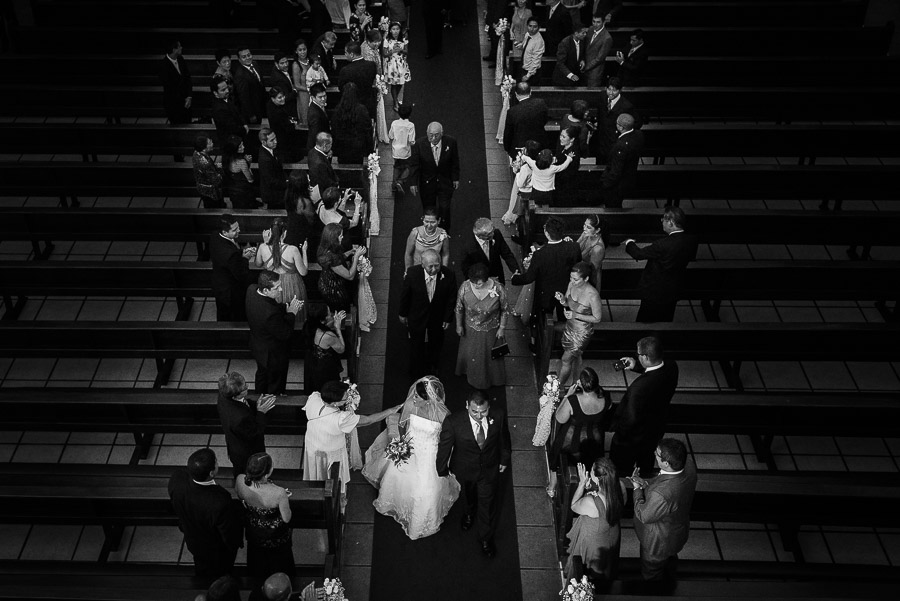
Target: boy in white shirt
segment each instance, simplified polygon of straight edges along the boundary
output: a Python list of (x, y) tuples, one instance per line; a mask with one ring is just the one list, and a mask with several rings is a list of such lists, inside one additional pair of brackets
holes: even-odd
[(394, 162), (392, 189), (397, 192), (405, 193), (406, 180), (409, 174), (409, 161), (411, 157), (411, 146), (415, 144), (416, 134), (414, 125), (409, 119), (412, 112), (412, 104), (400, 104), (398, 108), (399, 119), (393, 120), (389, 132), (389, 137), (392, 147), (392, 155)]

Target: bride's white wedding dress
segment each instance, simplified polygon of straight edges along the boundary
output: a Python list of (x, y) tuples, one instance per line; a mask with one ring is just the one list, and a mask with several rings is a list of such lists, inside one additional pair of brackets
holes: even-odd
[(460, 486), (454, 475), (440, 478), (436, 470), (436, 456), (442, 423), (410, 414), (407, 431), (412, 437), (413, 453), (409, 460), (399, 467), (384, 457), (384, 450), (389, 440), (387, 430), (381, 433), (366, 453), (366, 464), (362, 472), (368, 481), (381, 491), (373, 504), (378, 512), (396, 519), (411, 540), (430, 536), (438, 531), (444, 519), (460, 493)]

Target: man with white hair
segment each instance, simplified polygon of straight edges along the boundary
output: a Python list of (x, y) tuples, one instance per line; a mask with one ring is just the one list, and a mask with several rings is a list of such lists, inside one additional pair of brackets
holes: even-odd
[(460, 264), (463, 274), (467, 276), (469, 268), (478, 263), (484, 263), (488, 268), (489, 276), (498, 281), (501, 285), (505, 284), (505, 276), (501, 260), (506, 263), (512, 274), (520, 270), (519, 263), (511, 251), (501, 232), (495, 228), (490, 218), (483, 217), (476, 220), (473, 229), (473, 236), (464, 236), (463, 249), (463, 256)]
[(410, 189), (413, 195), (418, 195), (420, 190), (423, 207), (436, 206), (444, 228), (450, 230), (450, 205), (454, 190), (459, 188), (460, 170), (457, 142), (454, 138), (444, 135), (442, 125), (436, 121), (428, 124), (426, 136), (418, 140), (414, 146), (410, 160)]

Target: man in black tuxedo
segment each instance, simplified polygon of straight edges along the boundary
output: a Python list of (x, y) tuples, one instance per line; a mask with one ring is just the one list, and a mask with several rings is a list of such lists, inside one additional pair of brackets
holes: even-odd
[(696, 258), (698, 243), (694, 236), (685, 232), (686, 216), (681, 208), (669, 206), (665, 210), (661, 220), (665, 236), (642, 248), (637, 246), (633, 239), (627, 239), (623, 244), (627, 253), (636, 260), (647, 260), (639, 284), (641, 303), (636, 321), (646, 323), (672, 321), (688, 264)]
[[(329, 188), (335, 186), (339, 186), (339, 182), (335, 172), (331, 163), (332, 157), (332, 138), (330, 134), (324, 133), (320, 133), (317, 137), (315, 147), (307, 154), (307, 160), (309, 167), (309, 179), (311, 188), (318, 188), (318, 198)], [(316, 192), (312, 195), (316, 201)]]
[(613, 207), (620, 208), (626, 195), (630, 194), (635, 187), (640, 159), (644, 146), (644, 136), (642, 131), (634, 129), (634, 118), (625, 112), (617, 118), (618, 139), (612, 147), (601, 178), (601, 198), (607, 208)]
[(629, 477), (637, 465), (643, 478), (651, 477), (654, 464), (654, 452), (657, 444), (665, 432), (668, 416), (668, 408), (677, 386), (679, 372), (677, 364), (671, 360), (664, 361), (662, 345), (656, 337), (650, 336), (637, 341), (638, 362), (630, 357), (622, 357), (620, 361), (624, 368), (640, 374), (628, 387), (620, 403), (616, 406), (612, 427), (614, 433), (610, 447), (610, 458), (616, 466), (619, 477)]
[(523, 148), (528, 140), (533, 140), (539, 142), (543, 145), (547, 140), (547, 133), (543, 130), (548, 119), (548, 108), (544, 99), (531, 97), (531, 86), (526, 82), (519, 82), (515, 88), (515, 95), (518, 103), (508, 110), (504, 128), (503, 145), (511, 159), (516, 159), (519, 149)]
[(307, 118), (308, 122), (308, 127), (307, 150), (310, 151), (314, 148), (317, 142), (317, 138), (320, 133), (331, 134), (329, 115), (326, 113), (327, 99), (327, 94), (325, 86), (320, 83), (310, 87), (309, 92), (311, 101), (308, 108)]
[(400, 302), (399, 319), (408, 329), (410, 340), (410, 375), (417, 379), (430, 373), (436, 374), (445, 332), (451, 323), (456, 299), (457, 288), (455, 276), (449, 268), (441, 264), (440, 255), (431, 248), (422, 253), (422, 263), (409, 268), (404, 279)]
[(262, 271), (258, 277), (257, 284), (248, 287), (246, 293), (247, 320), (250, 327), (250, 350), (257, 364), (255, 379), (256, 392), (262, 394), (285, 394), (289, 362), (289, 343), (293, 333), (296, 317), (304, 302), (295, 297), (286, 305), (275, 300), (281, 290), (280, 276), (276, 272)]
[(196, 576), (210, 582), (230, 572), (233, 568), (237, 549), (243, 546), (243, 532), (241, 516), (236, 502), (228, 491), (214, 481), (218, 468), (215, 452), (208, 448), (203, 448), (193, 453), (188, 459), (187, 470), (180, 468), (171, 476), (168, 485), (168, 492), (187, 546), (193, 557)]
[(571, 86), (583, 85), (582, 74), (584, 65), (585, 45), (584, 41), (588, 32), (588, 28), (581, 28), (565, 38), (559, 43), (556, 55), (557, 60), (552, 77), (553, 86)]
[(580, 247), (576, 242), (563, 240), (564, 224), (558, 218), (550, 217), (544, 225), (544, 233), (547, 239), (547, 244), (534, 251), (530, 264), (524, 274), (515, 273), (510, 282), (514, 285), (524, 285), (535, 282), (533, 314), (541, 312), (548, 313), (555, 309), (559, 320), (563, 319), (563, 308), (555, 299), (556, 292), (566, 293), (572, 266), (582, 260)]
[(265, 106), (268, 96), (260, 74), (254, 63), (252, 53), (248, 47), (238, 48), (238, 65), (234, 67), (233, 72), (235, 93), (237, 97), (240, 110), (245, 122), (258, 125), (265, 114)]
[(464, 277), (468, 277), (469, 268), (476, 264), (481, 263), (487, 266), (490, 277), (496, 279), (501, 285), (505, 285), (505, 276), (501, 259), (506, 263), (512, 273), (518, 272), (520, 268), (517, 259), (511, 251), (501, 232), (495, 229), (492, 222), (489, 218), (480, 218), (475, 221), (473, 228), (473, 236), (464, 236), (461, 266)]
[(287, 179), (285, 175), (283, 164), (276, 151), (278, 144), (277, 135), (268, 128), (261, 128), (259, 132), (259, 139), (261, 146), (258, 160), (260, 180), (260, 193), (262, 201), (266, 204), (268, 210), (285, 210), (284, 197), (287, 186)]
[(212, 266), (212, 290), (216, 301), (217, 321), (246, 321), (246, 313), (244, 305), (245, 290), (250, 281), (249, 260), (255, 256), (255, 249), (251, 247), (242, 250), (236, 240), (240, 233), (240, 226), (235, 217), (227, 214), (222, 216), (218, 232), (211, 235), (209, 245), (209, 253)]
[(282, 87), (274, 86), (269, 91), (269, 100), (266, 107), (267, 114), (269, 121), (269, 126), (276, 136), (278, 144), (278, 154), (282, 160), (290, 163), (298, 161), (305, 153), (301, 154), (300, 149), (301, 140), (297, 127), (296, 104), (288, 105)]
[(217, 406), (224, 433), (228, 456), (234, 468), (235, 477), (245, 471), (247, 460), (254, 454), (266, 451), (264, 435), (267, 419), (266, 415), (276, 404), (276, 395), (261, 395), (256, 402), (246, 397), (249, 389), (243, 375), (237, 372), (230, 372), (219, 377)]
[(178, 41), (174, 41), (167, 50), (166, 54), (161, 61), (160, 78), (163, 87), (164, 107), (169, 123), (173, 125), (191, 123), (192, 87), (192, 80), (188, 66), (182, 55), (182, 44)]
[[(279, 52), (274, 55), (274, 65), (269, 78), (271, 88), (280, 88), (285, 95), (286, 105), (296, 110), (297, 102), (297, 92), (294, 90), (292, 77), (290, 73), (290, 61), (293, 56), (283, 52)], [(278, 0), (284, 4), (286, 0)]]
[(375, 118), (376, 112), (376, 97), (374, 86), (377, 70), (375, 63), (362, 58), (360, 44), (352, 41), (345, 45), (345, 56), (349, 62), (341, 68), (338, 77), (338, 88), (343, 90), (346, 83), (351, 82), (356, 83), (359, 101), (366, 106), (370, 118)]
[(511, 452), (511, 440), (505, 412), (497, 408), (491, 408), (490, 402), (484, 392), (476, 390), (469, 395), (465, 410), (448, 415), (443, 422), (436, 459), (436, 467), (439, 476), (444, 477), (451, 471), (460, 483), (465, 512), (462, 522), (462, 530), (468, 530), (476, 521), (478, 537), (483, 553), (492, 558), (496, 551), (493, 540), (498, 518), (498, 502), (497, 497), (500, 485), (500, 475), (510, 466)]
[(436, 121), (428, 124), (426, 137), (418, 139), (412, 150), (410, 161), (410, 172), (408, 180), (411, 184), (410, 189), (413, 195), (418, 195), (420, 188), (423, 207), (436, 206), (443, 227), (449, 231), (451, 222), (450, 205), (454, 190), (459, 189), (460, 167), (457, 143), (454, 138), (444, 135), (442, 125)]
[(599, 163), (604, 163), (607, 159), (612, 148), (618, 139), (619, 135), (616, 124), (619, 116), (626, 113), (632, 116), (634, 120), (634, 127), (639, 130), (641, 126), (640, 115), (631, 101), (621, 94), (621, 80), (616, 77), (610, 77), (606, 89), (606, 100), (599, 103), (597, 115), (597, 132), (592, 138), (590, 143), (592, 155), (596, 157)]
[(545, 29), (542, 35), (545, 42), (545, 55), (555, 55), (562, 40), (573, 33), (574, 27), (569, 11), (564, 5), (563, 7), (561, 0), (549, 0), (547, 4), (548, 15), (544, 25)]
[(327, 31), (318, 38), (313, 45), (309, 53), (310, 57), (316, 55), (321, 58), (321, 64), (328, 77), (329, 81), (333, 82), (337, 73), (337, 64), (333, 54), (333, 50), (337, 42), (337, 37), (335, 33), (331, 31)]
[(639, 85), (639, 78), (649, 56), (649, 52), (644, 42), (644, 35), (642, 29), (637, 29), (631, 34), (627, 53), (617, 52), (616, 57), (616, 62), (618, 63), (617, 74), (621, 81), (623, 86), (633, 87)]
[(210, 87), (213, 97), (211, 108), (213, 122), (216, 129), (218, 140), (220, 147), (230, 135), (234, 135), (244, 139), (249, 130), (248, 126), (242, 115), (235, 99), (231, 97), (227, 81), (219, 76), (215, 76)]

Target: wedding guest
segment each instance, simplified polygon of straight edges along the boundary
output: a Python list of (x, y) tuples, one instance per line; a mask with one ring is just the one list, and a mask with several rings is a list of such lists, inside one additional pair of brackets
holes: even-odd
[(301, 300), (294, 298), (286, 306), (274, 300), (281, 290), (278, 273), (268, 271), (264, 271), (259, 274), (256, 285), (249, 286), (245, 297), (248, 323), (250, 330), (250, 350), (257, 364), (255, 379), (255, 388), (257, 393), (285, 394), (289, 362), (289, 343), (294, 331), (295, 320), (303, 305)]
[(233, 97), (233, 87), (234, 83), (233, 79), (231, 51), (227, 49), (217, 49), (214, 54), (216, 64), (216, 68), (212, 77), (219, 77), (226, 82), (229, 89)]
[(213, 295), (216, 300), (217, 321), (246, 321), (244, 299), (247, 287), (250, 283), (249, 260), (254, 258), (255, 249), (251, 247), (242, 249), (237, 240), (240, 233), (240, 225), (234, 215), (224, 214), (219, 221), (218, 231), (211, 235), (208, 247), (212, 269), (211, 283)]
[(254, 454), (248, 459), (246, 469), (236, 478), (235, 489), (237, 496), (243, 502), (247, 543), (247, 566), (251, 575), (261, 581), (278, 572), (282, 572), (293, 578), (296, 572), (292, 548), (292, 536), (290, 524), (292, 513), (289, 500), (291, 492), (270, 480), (274, 470), (274, 466), (271, 456), (263, 452)]
[(366, 60), (362, 55), (361, 44), (351, 41), (345, 45), (345, 58), (348, 62), (340, 69), (337, 79), (337, 86), (343, 92), (347, 83), (355, 83), (356, 89), (357, 101), (366, 107), (368, 118), (376, 119), (376, 97), (375, 82), (378, 71), (374, 63)]
[(527, 20), (527, 31), (522, 44), (522, 60), (519, 80), (525, 82), (532, 80), (540, 69), (543, 56), (545, 52), (545, 42), (539, 30), (540, 26), (538, 19), (532, 16)]
[(565, 295), (557, 291), (556, 298), (563, 306), (566, 320), (561, 343), (564, 350), (559, 378), (562, 385), (567, 386), (572, 373), (579, 373), (581, 369), (581, 359), (583, 351), (590, 341), (594, 332), (594, 325), (602, 321), (602, 306), (599, 293), (589, 282), (593, 269), (590, 263), (580, 261), (571, 268), (569, 282)]
[(266, 92), (261, 75), (257, 69), (250, 49), (245, 45), (238, 49), (238, 64), (234, 68), (234, 89), (243, 118), (247, 123), (258, 124), (265, 112)]
[(219, 76), (215, 76), (210, 86), (210, 90), (213, 95), (211, 106), (212, 119), (215, 127), (219, 144), (223, 145), (229, 136), (243, 137), (249, 132), (249, 128), (240, 112), (236, 96), (232, 92), (227, 81)]
[(339, 380), (343, 370), (340, 355), (344, 353), (346, 348), (341, 327), (347, 314), (344, 310), (335, 312), (326, 305), (319, 304), (310, 309), (307, 325), (311, 341), (310, 351), (307, 355), (304, 365), (305, 376), (304, 381), (307, 394), (320, 389), (325, 383), (334, 380)]
[(248, 459), (251, 455), (266, 451), (264, 435), (267, 422), (267, 414), (275, 405), (277, 396), (269, 394), (263, 394), (255, 401), (248, 398), (249, 387), (243, 375), (238, 372), (229, 372), (219, 377), (217, 407), (224, 433), (228, 457), (232, 464), (235, 476), (244, 471)]
[(386, 81), (390, 86), (394, 110), (398, 111), (401, 93), (404, 85), (411, 80), (411, 73), (407, 62), (408, 40), (402, 35), (400, 23), (392, 22), (384, 38), (382, 49), (384, 57), (384, 66), (383, 71)]
[(266, 126), (259, 130), (258, 135), (260, 146), (258, 165), (260, 184), (260, 198), (269, 210), (283, 210), (284, 195), (287, 185), (282, 158), (282, 154), (279, 150), (280, 141), (275, 133)]
[(442, 125), (437, 122), (430, 122), (426, 130), (426, 136), (418, 139), (413, 149), (410, 164), (410, 190), (413, 195), (418, 195), (420, 190), (423, 207), (437, 206), (439, 215), (445, 227), (449, 229), (451, 217), (451, 204), (453, 192), (459, 188), (460, 166), (458, 146), (456, 139), (444, 134)]
[(588, 111), (588, 103), (583, 100), (574, 100), (569, 111), (560, 122), (561, 130), (571, 127), (575, 127), (579, 129), (578, 138), (577, 151), (580, 157), (587, 157), (589, 152), (588, 139), (592, 126), (586, 119)]
[(414, 265), (420, 264), (422, 255), (426, 250), (432, 250), (440, 254), (440, 262), (445, 266), (449, 266), (450, 256), (450, 238), (445, 229), (440, 227), (440, 220), (436, 207), (430, 206), (425, 208), (423, 212), (422, 225), (412, 228), (408, 237), (404, 257), (405, 271)]
[(405, 193), (405, 187), (409, 172), (409, 164), (412, 153), (411, 146), (416, 143), (416, 135), (415, 126), (410, 120), (413, 108), (411, 104), (404, 103), (399, 106), (397, 110), (399, 118), (392, 122), (388, 136), (392, 146), (392, 157), (394, 161), (392, 188), (395, 192)]
[[(288, 305), (294, 297), (299, 299), (305, 306), (308, 296), (303, 278), (308, 274), (307, 244), (305, 240), (299, 247), (285, 243), (288, 233), (285, 222), (282, 218), (275, 218), (270, 229), (264, 230), (262, 234), (263, 242), (258, 246), (255, 258), (255, 265), (278, 274), (280, 285), (279, 291), (275, 294), (274, 299), (277, 303)], [(302, 307), (296, 315), (295, 327), (302, 328), (305, 323), (306, 315), (306, 309)]]
[[(310, 55), (311, 60), (318, 55), (321, 68), (324, 70), (328, 79), (333, 79), (337, 72), (337, 64), (333, 54), (333, 50), (337, 42), (337, 35), (332, 31), (327, 31), (314, 42)], [(309, 80), (308, 85), (313, 85)]]
[(521, 159), (528, 165), (532, 173), (532, 191), (531, 198), (536, 205), (547, 206), (555, 206), (555, 188), (556, 174), (570, 166), (575, 152), (568, 153), (561, 164), (557, 164), (553, 152), (548, 149), (542, 149), (535, 160), (524, 154)]
[(305, 40), (299, 37), (294, 43), (294, 51), (295, 57), (291, 64), (291, 75), (293, 86), (297, 93), (297, 104), (296, 109), (299, 127), (304, 130), (308, 123), (307, 114), (310, 102), (309, 85), (306, 78), (310, 65), (308, 48)]
[(327, 72), (323, 66), (323, 58), (320, 54), (315, 54), (310, 57), (310, 65), (306, 75), (307, 85), (311, 87), (317, 84), (321, 84), (326, 87), (330, 84), (330, 80), (328, 76)]
[[(509, 225), (515, 223), (517, 234), (512, 236), (512, 241), (524, 247), (528, 245), (529, 237), (525, 224), (532, 191), (532, 169), (522, 160), (517, 158), (512, 165), (515, 175), (511, 192), (509, 205), (507, 211), (501, 218), (504, 224)], [(541, 149), (540, 143), (534, 140), (527, 140), (522, 154), (529, 156), (532, 161), (536, 160)]]
[(211, 138), (201, 134), (195, 140), (192, 162), (196, 185), (202, 203), (204, 208), (217, 209), (222, 209), (226, 208), (222, 189), (223, 177), (222, 169), (217, 165), (211, 154), (214, 146)]
[(534, 299), (534, 313), (542, 312), (547, 313), (555, 309), (559, 320), (563, 319), (562, 308), (556, 300), (556, 293), (565, 291), (568, 285), (570, 269), (580, 260), (580, 248), (575, 242), (563, 240), (564, 225), (558, 218), (552, 217), (547, 219), (543, 229), (548, 243), (534, 251), (531, 263), (524, 274), (514, 274), (511, 283), (515, 285), (524, 285), (535, 282)]
[(577, 187), (578, 171), (580, 167), (581, 156), (579, 140), (581, 127), (567, 126), (561, 128), (554, 156), (555, 161), (558, 165), (565, 161), (566, 157), (571, 157), (571, 161), (567, 168), (556, 174), (554, 200), (557, 205), (566, 205), (576, 200), (575, 196)]
[(352, 301), (351, 282), (357, 278), (358, 274), (357, 270), (359, 258), (364, 255), (366, 251), (365, 247), (360, 246), (345, 253), (342, 246), (344, 236), (344, 232), (340, 225), (333, 223), (325, 225), (317, 253), (317, 259), (321, 269), (321, 274), (318, 281), (318, 288), (324, 300), (332, 310), (340, 310), (349, 311)]
[(175, 471), (168, 481), (168, 492), (188, 549), (192, 555), (196, 576), (209, 582), (232, 571), (237, 551), (243, 544), (240, 516), (229, 493), (215, 481), (218, 468), (215, 452), (208, 448), (203, 448), (191, 454), (187, 462), (187, 469), (182, 468)]
[(388, 17), (390, 22), (399, 22), (405, 31), (407, 27), (409, 8), (409, 0), (386, 0)]
[[(266, 112), (270, 128), (278, 142), (278, 156), (288, 163), (297, 161), (300, 157), (301, 138), (297, 129), (298, 125), (296, 114), (296, 102), (290, 102), (289, 104), (282, 88), (274, 86), (269, 90), (269, 99), (266, 106)], [(279, 209), (280, 200), (273, 204), (266, 200), (269, 210)], [(260, 151), (260, 164), (262, 164), (265, 155)], [(265, 141), (260, 136), (261, 143), (265, 147)], [(259, 171), (262, 177), (262, 166)]]
[(457, 288), (455, 275), (447, 266), (441, 265), (439, 256), (434, 250), (428, 249), (422, 253), (421, 264), (412, 266), (405, 272), (398, 314), (400, 322), (407, 328), (410, 340), (409, 371), (413, 377), (419, 377), (428, 373), (437, 373), (443, 344), (445, 337), (444, 333), (449, 327), (454, 309)]
[(173, 41), (168, 47), (165, 55), (162, 60), (159, 77), (163, 87), (163, 99), (164, 109), (169, 122), (172, 125), (191, 123), (192, 91), (192, 79), (187, 63), (182, 55), (183, 49), (181, 41)]
[(350, 15), (348, 23), (351, 38), (354, 42), (361, 43), (363, 42), (367, 33), (371, 30), (375, 24), (372, 15), (367, 12), (367, 0), (357, 0), (352, 3), (353, 11)]
[(640, 75), (646, 64), (649, 56), (648, 50), (644, 43), (644, 35), (642, 29), (635, 29), (630, 36), (628, 53), (624, 55), (621, 51), (616, 53), (616, 61), (618, 64), (617, 76), (622, 80), (622, 86), (633, 87), (639, 85), (640, 81)]
[(291, 54), (280, 51), (274, 54), (274, 64), (269, 79), (271, 88), (279, 88), (283, 91), (286, 98), (286, 103), (290, 108), (292, 113), (297, 101), (297, 91), (294, 86), (294, 82), (290, 72)]
[(285, 243), (299, 248), (309, 237), (316, 215), (315, 209), (309, 195), (309, 182), (308, 175), (304, 170), (294, 169), (288, 179), (288, 187), (285, 193), (285, 203), (287, 214), (287, 235), (285, 239)]
[(512, 274), (520, 270), (518, 261), (513, 254), (500, 231), (494, 228), (492, 221), (486, 217), (482, 217), (475, 220), (471, 236), (466, 236), (463, 241), (463, 249), (460, 267), (463, 273), (468, 273), (470, 267), (478, 263), (484, 263), (488, 268), (489, 277), (497, 281), (501, 286), (505, 285), (505, 276), (502, 263), (506, 263)]
[(346, 212), (346, 204), (355, 193), (352, 189), (346, 189), (342, 195), (338, 187), (333, 186), (326, 189), (322, 195), (321, 201), (318, 206), (317, 213), (319, 219), (323, 225), (335, 223), (339, 225), (342, 229), (347, 230), (358, 226), (361, 217), (360, 216), (362, 205), (360, 201), (355, 202), (352, 216), (349, 218)]
[(593, 463), (579, 463), (577, 467), (579, 483), (572, 497), (571, 510), (578, 515), (567, 535), (570, 542), (567, 552), (569, 556), (565, 569), (565, 579), (576, 578), (574, 556), (580, 556), (586, 572), (594, 580), (611, 581), (615, 576), (619, 558), (621, 537), (620, 525), (624, 503), (624, 486), (617, 477), (615, 467), (608, 458), (599, 458)]
[(503, 146), (512, 161), (517, 158), (518, 153), (528, 140), (542, 141), (546, 139), (545, 126), (548, 119), (548, 108), (544, 99), (532, 97), (530, 84), (521, 81), (514, 87), (517, 103), (508, 110), (503, 131)]
[(509, 34), (512, 45), (512, 50), (511, 54), (512, 58), (521, 58), (524, 39), (527, 32), (527, 22), (532, 16), (532, 10), (527, 5), (529, 0), (516, 0), (509, 23)]
[(618, 138), (611, 148), (601, 179), (601, 198), (604, 205), (609, 208), (620, 208), (625, 197), (631, 193), (635, 187), (641, 157), (644, 145), (644, 135), (642, 131), (635, 129), (635, 119), (630, 115), (624, 112), (616, 119), (616, 128), (619, 133)]
[(383, 75), (383, 64), (381, 52), (382, 40), (382, 36), (380, 30), (376, 29), (371, 29), (366, 32), (364, 41), (361, 44), (361, 50), (363, 59), (374, 63), (376, 67), (376, 74)]
[(307, 110), (308, 138), (307, 144), (308, 156), (319, 143), (319, 136), (326, 133), (328, 136), (329, 154), (332, 141), (330, 135), (331, 129), (329, 116), (326, 112), (327, 102), (327, 93), (324, 84), (309, 84), (309, 92), (311, 100)]
[[(332, 153), (333, 139), (330, 134), (322, 132), (317, 135), (314, 147), (308, 152), (307, 160), (312, 199), (316, 201), (320, 200), (326, 189), (330, 187), (340, 185), (337, 176), (331, 162), (333, 157)], [(311, 108), (310, 113), (310, 127), (312, 127), (313, 111)]]
[(502, 386), (506, 384), (505, 357), (494, 359), (491, 350), (505, 341), (504, 334), (508, 317), (507, 294), (504, 287), (488, 277), (488, 267), (481, 262), (472, 266), (468, 272), (468, 280), (460, 287), (455, 308), (457, 333), (460, 338), (455, 375), (465, 375), (469, 384), (476, 389), (486, 390), (493, 386)]
[(222, 161), (225, 189), (228, 194), (233, 209), (240, 210), (246, 210), (258, 208), (262, 205), (256, 198), (256, 192), (253, 186), (254, 180), (250, 167), (251, 157), (245, 153), (244, 143), (239, 137), (231, 135), (226, 139), (223, 148)]
[(589, 215), (585, 220), (582, 233), (576, 241), (581, 249), (582, 256), (582, 260), (591, 264), (593, 268), (593, 271), (589, 282), (599, 293), (600, 291), (602, 263), (605, 257), (606, 247), (602, 236), (600, 219), (599, 215)]
[(369, 112), (359, 97), (357, 85), (352, 82), (348, 82), (343, 85), (341, 98), (331, 117), (331, 125), (333, 140), (333, 153), (341, 163), (353, 165), (361, 164), (372, 150), (373, 136), (372, 122)]
[(582, 71), (584, 66), (585, 46), (585, 39), (588, 33), (588, 28), (580, 28), (573, 33), (565, 37), (558, 45), (555, 51), (556, 57), (556, 64), (552, 76), (552, 82), (554, 86), (575, 86), (584, 85)]

